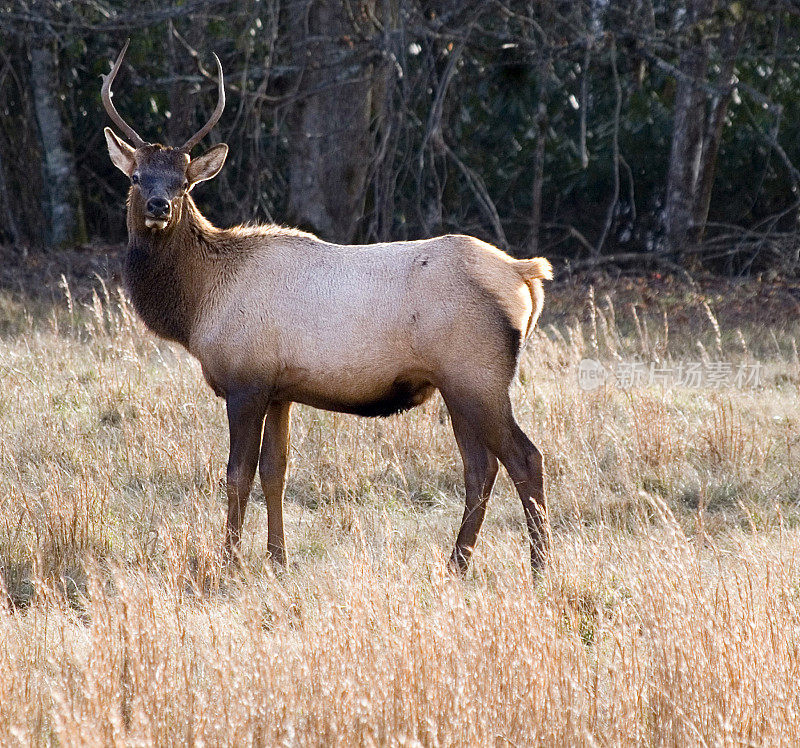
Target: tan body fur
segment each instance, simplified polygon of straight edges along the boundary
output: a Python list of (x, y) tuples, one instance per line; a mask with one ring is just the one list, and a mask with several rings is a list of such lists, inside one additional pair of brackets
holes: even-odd
[(200, 361), (210, 385), (221, 391), (254, 379), (275, 398), (351, 412), (391, 397), (393, 386), (399, 381), (418, 393), (411, 404), (419, 404), (433, 387), (441, 387), (450, 373), (462, 369), (464, 351), (473, 349), (476, 338), (486, 342), (472, 356), (488, 391), (495, 385), (499, 366), (506, 370), (510, 355), (507, 324), (524, 336), (541, 309), (541, 280), (526, 282), (512, 259), (471, 237), (449, 236), (433, 240), (362, 246), (341, 246), (323, 242), (310, 235), (272, 227), (227, 233), (243, 253), (234, 272), (223, 266), (216, 271), (226, 280), (203, 297), (187, 346)]
[(216, 229), (200, 214), (189, 193), (197, 184), (215, 176), (223, 166), (228, 146), (219, 144), (194, 161), (188, 151), (217, 121), (224, 105), (221, 65), (217, 59), (220, 101), (211, 120), (180, 149), (145, 143), (111, 105), (110, 87), (123, 58), (124, 48), (102, 88), (104, 105), (114, 121), (137, 145), (133, 148), (107, 128), (105, 134), (112, 162), (132, 180), (127, 203), (129, 244), (124, 275), (135, 308), (155, 334), (181, 343), (200, 361), (204, 375), (216, 394), (225, 398), (230, 429), (230, 451), (227, 473), (228, 510), (225, 548), (231, 555), (238, 548), (246, 504), (258, 468), (268, 510), (268, 548), (277, 562), (286, 561), (282, 503), (288, 451), (290, 411), (293, 402), (369, 416), (386, 416), (420, 404), (439, 388), (449, 411), (465, 470), (466, 506), (451, 560), (454, 569), (465, 571), (480, 529), (500, 461), (507, 468), (520, 496), (528, 529), (532, 567), (541, 567), (550, 546), (541, 455), (514, 420), (509, 393), (522, 347), (544, 303), (541, 280), (552, 276), (549, 262), (542, 258), (517, 260), (476, 238), (454, 235), (425, 240), (359, 246), (330, 244), (308, 233), (272, 225)]

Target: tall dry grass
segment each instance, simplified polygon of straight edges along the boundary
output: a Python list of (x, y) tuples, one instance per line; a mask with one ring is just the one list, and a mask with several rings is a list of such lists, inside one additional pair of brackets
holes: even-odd
[[(555, 310), (528, 349), (514, 394), (518, 417), (545, 454), (555, 538), (552, 564), (538, 581), (526, 569), (523, 515), (507, 478), (500, 478), (467, 580), (452, 579), (444, 565), (461, 515), (461, 469), (445, 410), (437, 399), (403, 418), (365, 420), (299, 408), (295, 414), (286, 507), (291, 568), (275, 577), (267, 560), (265, 511), (256, 491), (246, 520), (242, 570), (220, 566), (227, 437), (222, 409), (188, 356), (149, 337), (122, 299), (102, 291), (89, 305), (68, 300), (48, 317), (31, 315), (10, 297), (0, 308), (0, 576), (5, 604), (0, 609), (0, 744), (513, 745), (679, 745), (796, 744), (800, 742), (798, 517), (798, 326), (789, 320), (767, 340), (757, 322), (729, 331), (705, 299), (683, 300), (654, 309), (626, 305), (611, 294), (551, 296)], [(756, 390), (669, 388), (579, 390), (576, 367), (584, 355), (605, 361), (763, 360), (763, 386)], [(688, 311), (702, 326), (686, 331), (675, 319)]]

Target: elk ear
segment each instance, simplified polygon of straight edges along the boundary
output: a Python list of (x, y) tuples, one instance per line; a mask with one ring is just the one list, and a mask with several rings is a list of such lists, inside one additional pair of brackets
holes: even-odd
[(225, 144), (219, 144), (214, 146), (201, 156), (191, 161), (188, 167), (186, 176), (190, 184), (190, 189), (197, 183), (213, 178), (221, 169), (225, 161), (228, 151), (228, 146)]
[(115, 166), (123, 172), (126, 176), (130, 177), (133, 173), (136, 167), (134, 155), (136, 150), (117, 136), (110, 128), (106, 127), (104, 132), (110, 157)]

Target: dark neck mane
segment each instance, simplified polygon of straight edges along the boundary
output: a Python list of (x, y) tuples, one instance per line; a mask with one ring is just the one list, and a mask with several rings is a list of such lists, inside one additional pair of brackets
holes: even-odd
[(175, 218), (168, 228), (159, 231), (147, 228), (143, 218), (143, 206), (138, 192), (131, 189), (128, 200), (128, 220), (129, 244), (124, 269), (125, 281), (135, 309), (150, 329), (161, 337), (178, 342), (188, 348), (190, 336), (203, 303), (211, 272), (208, 261), (212, 255), (215, 236), (220, 233), (202, 215), (188, 194), (184, 197)]

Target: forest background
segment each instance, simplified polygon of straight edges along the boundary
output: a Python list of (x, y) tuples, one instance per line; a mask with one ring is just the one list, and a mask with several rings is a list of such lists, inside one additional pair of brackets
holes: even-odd
[(177, 145), (203, 124), (216, 103), (214, 51), (225, 69), (227, 110), (206, 143), (228, 142), (231, 154), (214, 187), (198, 191), (202, 207), (215, 222), (273, 221), (301, 226), (336, 242), (364, 242), (416, 238), (454, 231), (478, 235), (519, 256), (542, 254), (567, 261), (569, 269), (615, 264), (644, 269), (702, 268), (727, 275), (797, 272), (800, 141), (797, 91), (800, 87), (800, 6), (790, 0), (723, 2), (708, 0), (455, 1), (192, 0), (132, 3), (109, 0), (5, 0), (0, 6), (0, 241), (26, 250), (125, 240), (124, 197), (127, 185), (110, 164), (101, 132), (108, 120), (100, 101), (100, 81), (128, 37), (132, 43), (116, 86), (116, 106), (147, 140)]

